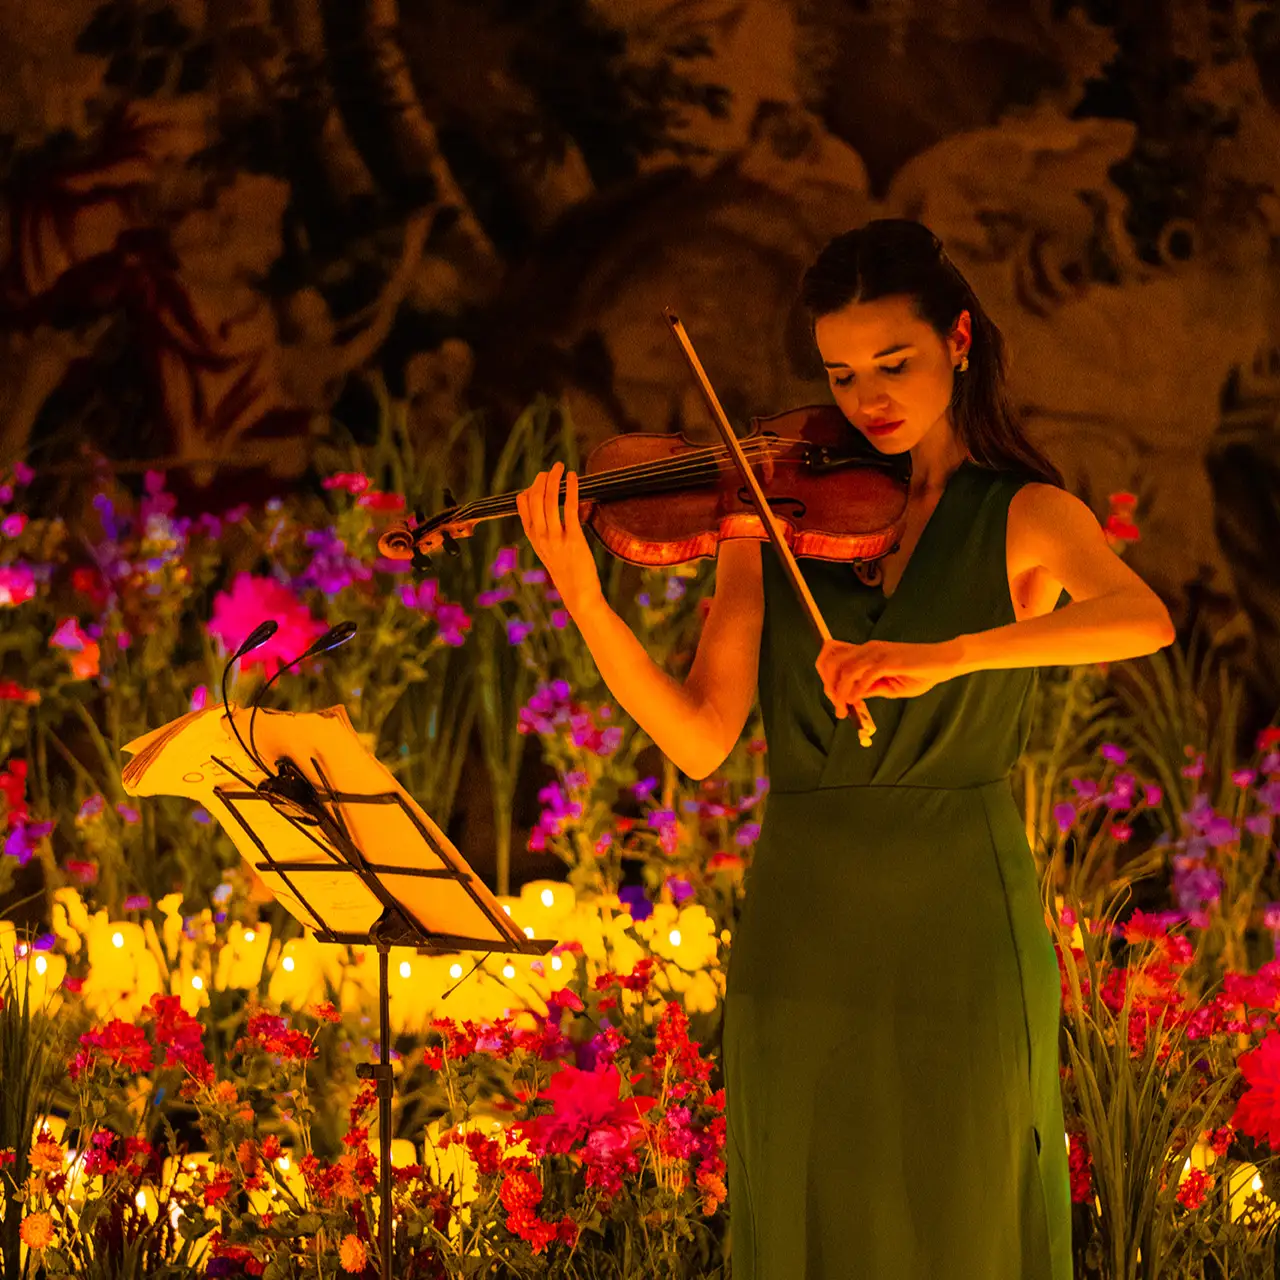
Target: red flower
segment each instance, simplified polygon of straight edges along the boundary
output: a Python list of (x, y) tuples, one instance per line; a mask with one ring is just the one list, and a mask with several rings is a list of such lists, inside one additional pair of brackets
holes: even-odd
[(1271, 1030), (1258, 1045), (1238, 1058), (1238, 1064), (1248, 1086), (1238, 1102), (1231, 1122), (1239, 1131), (1280, 1151), (1280, 1035)]
[(205, 1188), (203, 1192), (203, 1201), (206, 1206), (212, 1205), (225, 1198), (230, 1193), (233, 1182), (232, 1175), (227, 1170), (219, 1170), (212, 1181)]
[(278, 1015), (259, 1013), (250, 1017), (247, 1030), (247, 1037), (240, 1042), (241, 1047), (252, 1042), (265, 1051), (288, 1060), (302, 1061), (316, 1057), (316, 1050), (309, 1036), (302, 1032), (289, 1028), (285, 1019)]
[(386, 512), (396, 512), (402, 510), (405, 505), (405, 499), (400, 495), (376, 491), (362, 493), (357, 499), (357, 506), (363, 508)]
[(1093, 1198), (1092, 1180), (1091, 1176), (1092, 1158), (1082, 1133), (1074, 1132), (1069, 1135), (1069, 1160), (1071, 1199), (1076, 1203), (1089, 1203)]
[(340, 472), (327, 477), (322, 482), (322, 487), (327, 490), (342, 489), (353, 495), (359, 495), (370, 489), (372, 483), (369, 477), (361, 473), (347, 472)]
[(180, 1065), (202, 1083), (211, 1083), (214, 1077), (214, 1067), (205, 1058), (203, 1042), (203, 1028), (199, 1020), (184, 1011), (179, 996), (153, 995), (151, 1005), (156, 1031), (156, 1042), (162, 1049), (164, 1065)]
[(565, 1153), (577, 1143), (592, 1140), (627, 1149), (643, 1136), (642, 1116), (658, 1102), (654, 1097), (619, 1098), (621, 1078), (616, 1066), (610, 1064), (601, 1070), (589, 1072), (564, 1064), (554, 1073), (540, 1097), (553, 1103), (553, 1112), (519, 1122), (513, 1127), (530, 1140), (532, 1148), (540, 1153)]
[(110, 1059), (112, 1065), (134, 1073), (150, 1071), (154, 1066), (152, 1048), (143, 1029), (135, 1025), (116, 1019), (100, 1030), (86, 1032), (79, 1038), (85, 1052), (76, 1054), (70, 1065), (70, 1076), (75, 1081), (85, 1069), (93, 1069), (99, 1054)]
[(1190, 1211), (1200, 1207), (1213, 1182), (1213, 1176), (1206, 1171), (1199, 1169), (1191, 1169), (1177, 1192), (1177, 1201)]

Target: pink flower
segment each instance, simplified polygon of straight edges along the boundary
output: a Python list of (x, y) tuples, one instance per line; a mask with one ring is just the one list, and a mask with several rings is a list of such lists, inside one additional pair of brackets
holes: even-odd
[(208, 630), (217, 637), (228, 652), (233, 652), (259, 623), (272, 617), (278, 624), (278, 629), (269, 641), (242, 657), (241, 665), (246, 668), (261, 665), (267, 677), (303, 651), (325, 631), (325, 627), (287, 587), (273, 579), (241, 572), (235, 579), (229, 591), (218, 592), (213, 601), (213, 615)]
[(553, 1075), (540, 1096), (553, 1103), (554, 1112), (519, 1123), (522, 1134), (530, 1139), (532, 1150), (565, 1153), (575, 1144), (594, 1138), (596, 1143), (615, 1144), (625, 1148), (641, 1137), (643, 1128), (641, 1117), (658, 1102), (654, 1097), (634, 1097), (624, 1100), (619, 1097), (621, 1078), (617, 1067), (611, 1064), (599, 1071), (583, 1071), (566, 1064)]
[(36, 589), (36, 582), (34, 572), (28, 565), (21, 563), (0, 565), (0, 606), (19, 606), (34, 597)]
[(1280, 1035), (1273, 1031), (1267, 1034), (1257, 1047), (1241, 1055), (1238, 1064), (1248, 1086), (1240, 1098), (1231, 1121), (1236, 1128), (1275, 1150), (1280, 1149)]
[(328, 490), (337, 489), (342, 489), (353, 495), (358, 495), (363, 493), (371, 487), (371, 481), (369, 477), (360, 473), (350, 473), (342, 472), (326, 477), (322, 482), (322, 487)]

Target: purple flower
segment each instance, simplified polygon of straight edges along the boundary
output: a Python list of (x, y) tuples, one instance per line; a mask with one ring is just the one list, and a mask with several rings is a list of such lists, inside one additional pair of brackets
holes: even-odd
[(516, 569), (518, 561), (518, 546), (508, 546), (500, 549), (490, 567), (490, 574), (493, 578), (498, 579), (512, 572)]
[(15, 858), (20, 866), (25, 866), (35, 853), (41, 840), (48, 836), (53, 829), (53, 822), (31, 823), (20, 820), (13, 827), (6, 838), (4, 849), (6, 855)]
[(206, 708), (208, 697), (208, 690), (206, 685), (198, 685), (193, 692), (190, 702), (190, 711), (198, 711)]
[(761, 829), (761, 824), (757, 822), (747, 822), (741, 824), (736, 830), (734, 838), (737, 845), (745, 847), (753, 844), (758, 837)]
[(1230, 776), (1233, 784), (1242, 787), (1247, 787), (1256, 779), (1257, 775), (1256, 771), (1252, 769), (1240, 769), (1232, 772)]
[(619, 898), (627, 906), (632, 918), (636, 922), (646, 919), (653, 914), (653, 905), (647, 896), (644, 886), (624, 886), (619, 889)]
[(490, 607), (510, 599), (513, 593), (511, 587), (503, 586), (478, 593), (475, 598), (475, 602), (478, 607)]
[(419, 610), (430, 616), (434, 614), (439, 594), (439, 583), (437, 579), (431, 578), (416, 584), (402, 584), (399, 589), (400, 597), (406, 607)]
[(1175, 862), (1174, 891), (1181, 908), (1193, 916), (1202, 912), (1205, 905), (1216, 902), (1220, 899), (1222, 888), (1221, 875), (1214, 869), (1207, 867), (1197, 859), (1177, 858)]
[(1272, 817), (1268, 814), (1254, 814), (1245, 819), (1244, 826), (1251, 834), (1265, 838), (1271, 835), (1273, 824)]
[(151, 906), (151, 899), (146, 894), (137, 894), (126, 897), (122, 908), (127, 911), (139, 911), (148, 910)]
[(317, 589), (327, 595), (336, 595), (357, 581), (369, 581), (374, 569), (349, 553), (344, 540), (331, 528), (305, 531), (304, 542), (313, 552), (311, 560), (296, 582), (299, 586)]
[(550, 615), (550, 622), (553, 628), (559, 630), (564, 629), (567, 625), (569, 621), (569, 614), (564, 609), (556, 609)]
[(98, 493), (93, 497), (92, 504), (98, 513), (105, 537), (110, 543), (117, 543), (126, 536), (129, 526), (128, 521), (117, 518), (114, 504), (106, 494)]
[(525, 584), (540, 584), (544, 583), (549, 579), (545, 569), (539, 568), (532, 568), (521, 573), (520, 578), (521, 582)]
[(533, 625), (523, 619), (517, 617), (506, 620), (506, 627), (508, 643), (513, 646), (521, 644), (534, 629)]
[(1053, 807), (1053, 816), (1061, 834), (1070, 829), (1076, 817), (1076, 808), (1071, 802), (1061, 802)]
[(1272, 931), (1280, 931), (1280, 903), (1269, 903), (1264, 907), (1263, 917), (1264, 927)]
[(664, 594), (665, 598), (668, 602), (674, 602), (680, 600), (686, 593), (686, 584), (683, 578), (672, 575), (667, 578)]
[(95, 793), (82, 803), (77, 813), (77, 821), (85, 820), (99, 816), (105, 809), (105, 797), (100, 793)]
[(1092, 799), (1098, 794), (1098, 785), (1096, 780), (1087, 778), (1073, 778), (1070, 783), (1081, 799), (1088, 800)]
[(674, 903), (678, 906), (694, 894), (693, 887), (687, 879), (676, 877), (669, 877), (665, 883), (665, 888), (671, 893)]
[(11, 513), (3, 518), (0, 522), (0, 531), (6, 536), (15, 538), (21, 535), (25, 528), (28, 520), (27, 515), (20, 513)]
[(637, 602), (643, 607), (648, 607), (650, 604), (650, 596), (648, 592), (642, 592), (637, 594)]
[(21, 486), (26, 486), (30, 484), (35, 477), (35, 471), (25, 463), (18, 461), (13, 464), (13, 474), (16, 483)]
[(1157, 785), (1147, 785), (1144, 789), (1144, 797), (1145, 801), (1148, 806), (1155, 806), (1161, 803), (1163, 795), (1162, 788)]
[(651, 796), (657, 787), (658, 779), (654, 776), (649, 776), (633, 784), (630, 789), (634, 798), (638, 801), (643, 802)]
[(552, 733), (560, 725), (569, 722), (572, 710), (571, 686), (561, 678), (537, 686), (527, 704), (518, 711), (518, 728), (520, 732)]
[(137, 809), (123, 802), (118, 802), (115, 807), (118, 813), (128, 825), (136, 824), (140, 819), (140, 814)]
[(1105, 743), (1100, 747), (1099, 754), (1105, 759), (1118, 765), (1124, 764), (1127, 759), (1127, 754), (1123, 749), (1112, 743)]
[(1132, 807), (1135, 801), (1135, 790), (1136, 780), (1132, 774), (1128, 773), (1116, 774), (1111, 789), (1104, 797), (1104, 802), (1110, 811)]

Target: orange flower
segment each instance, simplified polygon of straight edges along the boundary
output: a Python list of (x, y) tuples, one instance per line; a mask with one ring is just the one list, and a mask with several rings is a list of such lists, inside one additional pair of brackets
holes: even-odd
[(54, 1236), (54, 1229), (51, 1215), (45, 1211), (27, 1215), (22, 1221), (19, 1230), (21, 1241), (31, 1250), (42, 1251), (52, 1243)]
[(39, 1172), (57, 1172), (63, 1168), (63, 1151), (46, 1127), (41, 1132), (37, 1140), (32, 1146), (29, 1156), (29, 1164), (32, 1169)]
[(365, 1244), (354, 1234), (348, 1234), (342, 1240), (339, 1250), (339, 1258), (342, 1268), (349, 1273), (357, 1273), (362, 1271), (368, 1266), (368, 1254)]
[(215, 1101), (223, 1105), (229, 1105), (237, 1100), (238, 1094), (235, 1085), (228, 1081), (223, 1080), (218, 1082), (214, 1090)]

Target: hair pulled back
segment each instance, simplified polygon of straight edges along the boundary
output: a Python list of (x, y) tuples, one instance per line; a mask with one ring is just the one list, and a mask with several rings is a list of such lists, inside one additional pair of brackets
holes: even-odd
[(1005, 386), (1006, 357), (1003, 336), (935, 235), (919, 222), (903, 219), (879, 219), (835, 237), (823, 248), (802, 279), (801, 300), (812, 323), (855, 302), (871, 302), (891, 295), (908, 296), (918, 317), (946, 341), (961, 311), (968, 310), (973, 324), (968, 371), (955, 375), (950, 404), (951, 418), (962, 444), (979, 467), (1028, 473), (1043, 482), (1066, 487), (1058, 468), (1026, 438)]

